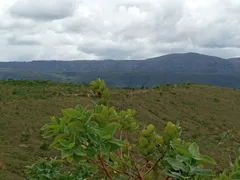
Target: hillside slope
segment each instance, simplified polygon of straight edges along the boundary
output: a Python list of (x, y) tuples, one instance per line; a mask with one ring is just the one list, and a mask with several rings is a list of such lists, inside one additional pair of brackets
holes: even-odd
[(118, 87), (140, 87), (144, 86), (151, 87), (158, 84), (188, 82), (194, 82), (219, 86), (235, 88), (240, 88), (240, 67), (238, 58), (232, 59), (225, 59), (217, 57), (194, 53), (186, 53), (182, 54), (173, 54), (142, 60), (108, 60), (90, 61), (86, 60), (76, 61), (43, 61), (21, 62), (0, 62), (0, 80), (15, 79), (24, 79), (31, 80), (35, 79), (48, 80), (60, 82), (84, 82), (88, 83), (97, 78), (98, 77), (104, 78), (108, 84)]
[[(200, 145), (201, 151), (213, 157), (218, 163), (218, 171), (228, 167), (229, 154), (234, 159), (234, 153), (238, 145), (233, 141), (223, 141), (221, 138), (222, 134), (230, 128), (236, 127), (240, 131), (240, 90), (195, 84), (181, 84), (176, 86), (172, 85), (162, 86), (156, 89), (127, 89), (111, 88), (112, 98), (111, 104), (118, 109), (124, 109), (131, 108), (137, 111), (137, 118), (141, 125), (149, 123), (155, 124), (158, 129), (162, 130), (167, 121), (175, 122), (180, 121), (183, 128), (183, 135), (185, 139), (195, 141)], [(45, 150), (40, 148), (40, 144), (44, 142), (49, 143), (48, 141), (41, 139), (40, 130), (41, 126), (50, 121), (50, 116), (55, 115), (59, 115), (62, 108), (74, 107), (79, 104), (88, 104), (92, 101), (88, 98), (89, 88), (85, 85), (56, 83), (33, 81), (14, 81), (6, 82), (2, 81), (0, 84), (0, 139), (0, 162), (6, 163), (7, 168), (3, 170), (0, 169), (0, 179), (15, 180), (21, 180), (25, 179), (23, 173), (24, 166), (32, 164), (38, 156), (44, 157), (57, 155), (54, 150)]]
[(171, 54), (143, 60), (104, 60), (92, 61), (88, 60), (70, 61), (43, 61), (19, 62), (0, 62), (0, 68), (11, 69), (22, 71), (29, 71), (52, 72), (80, 72), (103, 71), (133, 71), (156, 72), (168, 72), (200, 73), (231, 73), (236, 71), (240, 73), (240, 69), (233, 65), (235, 61), (231, 61), (222, 58), (211, 56), (195, 53), (186, 53), (182, 54)]

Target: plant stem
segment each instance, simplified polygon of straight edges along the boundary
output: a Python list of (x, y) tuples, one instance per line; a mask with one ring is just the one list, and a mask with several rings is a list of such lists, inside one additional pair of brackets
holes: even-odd
[(99, 159), (105, 173), (109, 178), (109, 179), (113, 180), (112, 176), (110, 174), (106, 168), (105, 164), (101, 156), (100, 155), (99, 153), (98, 155), (98, 159)]
[(128, 175), (130, 178), (136, 178), (136, 177), (128, 172), (119, 170), (113, 167), (106, 163), (104, 164), (113, 170), (119, 173)]
[(147, 170), (149, 163), (149, 162), (146, 158), (145, 168), (144, 166), (143, 172), (143, 176), (144, 176)]
[(164, 179), (167, 180), (171, 178), (172, 177), (168, 176)]
[(147, 172), (146, 174), (148, 174), (158, 163), (159, 162), (164, 158), (164, 155), (161, 155), (163, 156), (159, 158), (153, 165)]

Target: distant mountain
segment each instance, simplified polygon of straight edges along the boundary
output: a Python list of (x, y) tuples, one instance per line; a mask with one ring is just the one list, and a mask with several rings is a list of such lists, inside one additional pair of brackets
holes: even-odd
[(13, 69), (34, 71), (63, 72), (78, 72), (101, 71), (130, 71), (161, 72), (181, 72), (190, 73), (194, 72), (206, 73), (227, 72), (240, 71), (240, 69), (235, 69), (234, 62), (235, 61), (231, 61), (217, 57), (204, 55), (195, 53), (187, 53), (183, 54), (171, 54), (163, 56), (142, 60), (104, 60), (92, 61), (88, 60), (70, 61), (42, 61), (20, 62), (0, 62), (0, 67)]
[(109, 84), (116, 86), (150, 86), (165, 83), (190, 82), (197, 82), (230, 87), (240, 87), (240, 58), (225, 59), (217, 57), (194, 53), (186, 53), (182, 54), (178, 53), (179, 54), (172, 54), (141, 60), (102, 60), (94, 61), (96, 60), (62, 61), (57, 61), (53, 60), (49, 61), (14, 62), (0, 62), (0, 79), (40, 79), (57, 81), (88, 82), (97, 77), (102, 77), (110, 82)]

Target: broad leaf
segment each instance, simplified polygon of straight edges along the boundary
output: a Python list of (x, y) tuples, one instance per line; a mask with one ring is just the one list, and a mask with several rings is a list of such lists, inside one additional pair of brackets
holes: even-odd
[(103, 130), (104, 136), (106, 136), (110, 135), (112, 138), (113, 136), (116, 132), (117, 130), (120, 126), (120, 124), (116, 123), (111, 123), (107, 125)]
[(174, 170), (181, 170), (185, 172), (189, 171), (188, 170), (187, 168), (183, 163), (176, 159), (169, 157), (165, 158), (164, 158), (172, 167)]
[(194, 158), (197, 157), (201, 156), (200, 155), (199, 151), (199, 147), (195, 142), (193, 143), (189, 146), (188, 150)]

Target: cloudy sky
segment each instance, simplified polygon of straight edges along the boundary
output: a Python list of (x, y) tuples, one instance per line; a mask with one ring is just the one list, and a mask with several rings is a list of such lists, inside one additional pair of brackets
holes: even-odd
[(224, 57), (233, 57), (240, 56), (240, 0), (0, 0), (0, 61), (27, 61), (39, 59), (49, 60), (50, 59), (66, 60), (87, 59), (142, 59), (171, 53), (184, 52), (195, 52)]

